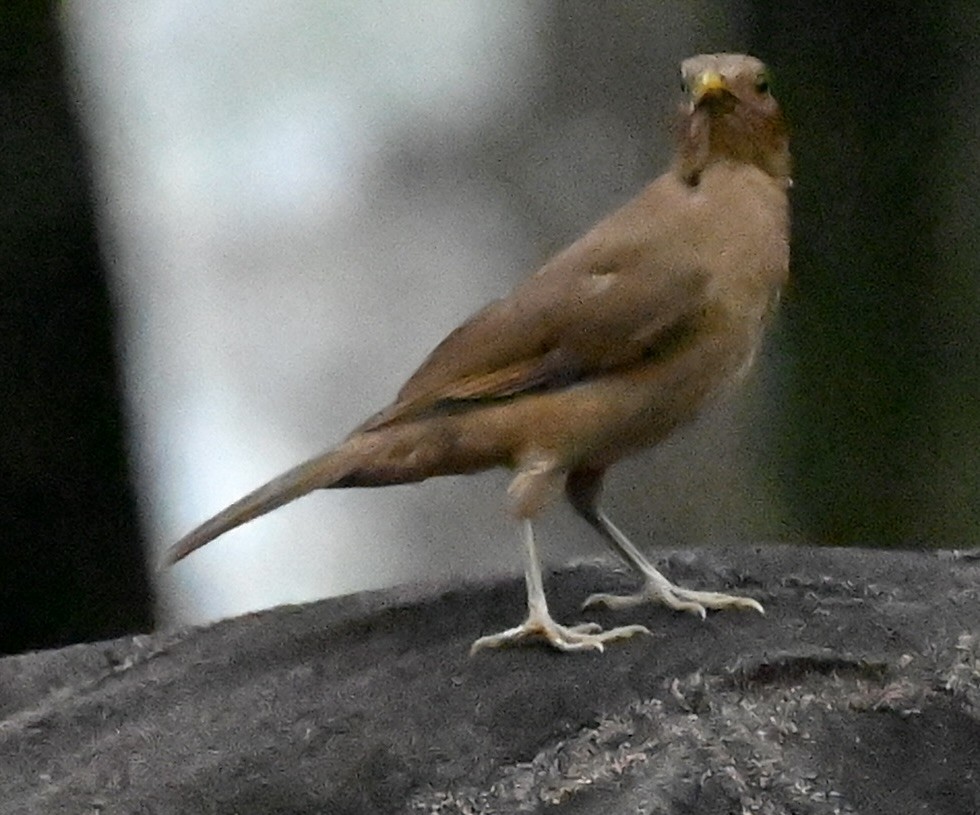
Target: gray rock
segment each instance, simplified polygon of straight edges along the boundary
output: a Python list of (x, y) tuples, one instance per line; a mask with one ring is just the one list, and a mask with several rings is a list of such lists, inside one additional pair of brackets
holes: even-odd
[[(714, 613), (705, 622), (656, 607), (590, 616), (607, 624), (642, 621), (655, 635), (614, 644), (603, 654), (561, 654), (535, 647), (466, 655), (473, 638), (518, 622), (524, 610), (521, 581), (377, 592), (252, 614), (204, 628), (129, 638), (0, 660), (0, 807), (3, 813), (611, 813), (812, 813), (980, 813), (980, 562), (961, 553), (923, 553), (761, 546), (686, 552), (663, 557), (668, 575), (682, 584), (739, 590), (763, 601), (768, 614)], [(578, 620), (577, 604), (594, 589), (627, 589), (630, 576), (590, 562), (556, 574), (547, 583), (554, 612), (561, 621)]]

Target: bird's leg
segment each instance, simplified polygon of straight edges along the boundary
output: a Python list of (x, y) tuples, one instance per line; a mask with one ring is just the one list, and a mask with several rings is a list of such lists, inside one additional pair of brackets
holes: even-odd
[(596, 623), (584, 623), (566, 627), (553, 620), (548, 609), (538, 554), (530, 519), (525, 519), (523, 528), (525, 549), (525, 573), (527, 590), (528, 618), (520, 625), (497, 634), (481, 637), (473, 643), (470, 653), (474, 653), (483, 648), (510, 645), (525, 641), (544, 641), (560, 651), (603, 650), (607, 641), (627, 638), (640, 633), (651, 633), (643, 625), (628, 625), (604, 631)]
[(603, 606), (613, 609), (627, 608), (648, 602), (658, 602), (676, 610), (691, 612), (705, 618), (707, 608), (716, 609), (753, 609), (764, 614), (763, 605), (751, 598), (710, 591), (689, 590), (675, 585), (650, 563), (626, 536), (600, 511), (596, 511), (594, 525), (613, 550), (643, 576), (644, 586), (635, 594), (622, 596), (601, 593), (590, 595), (583, 604), (583, 608)]
[(566, 483), (566, 494), (576, 511), (598, 531), (608, 545), (625, 561), (643, 576), (644, 585), (636, 594), (623, 596), (600, 593), (591, 595), (583, 604), (583, 608), (603, 606), (613, 609), (629, 608), (646, 602), (657, 602), (675, 610), (691, 612), (705, 618), (707, 609), (752, 609), (764, 614), (763, 606), (754, 599), (717, 592), (685, 589), (674, 584), (649, 562), (631, 541), (597, 507), (603, 472), (596, 470), (572, 472)]

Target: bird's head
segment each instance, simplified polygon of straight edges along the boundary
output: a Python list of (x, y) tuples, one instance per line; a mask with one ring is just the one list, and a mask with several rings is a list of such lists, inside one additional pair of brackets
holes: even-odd
[(679, 163), (681, 172), (690, 183), (697, 183), (702, 172), (714, 161), (734, 161), (753, 164), (774, 177), (789, 179), (791, 169), (788, 130), (779, 105), (772, 93), (768, 69), (761, 61), (751, 56), (721, 53), (695, 56), (684, 61), (681, 66), (682, 86), (685, 96), (681, 109), (679, 133)]

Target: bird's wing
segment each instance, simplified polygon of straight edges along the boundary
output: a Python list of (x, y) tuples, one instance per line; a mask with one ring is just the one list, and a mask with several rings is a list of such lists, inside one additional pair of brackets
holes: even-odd
[(395, 402), (358, 429), (366, 430), (467, 402), (509, 398), (522, 393), (566, 387), (657, 355), (673, 344), (702, 309), (708, 276), (700, 264), (697, 241), (682, 243), (669, 239), (689, 225), (678, 223), (687, 209), (678, 197), (685, 194), (673, 179), (666, 175), (551, 261), (507, 297), (489, 304), (446, 337), (401, 389)]

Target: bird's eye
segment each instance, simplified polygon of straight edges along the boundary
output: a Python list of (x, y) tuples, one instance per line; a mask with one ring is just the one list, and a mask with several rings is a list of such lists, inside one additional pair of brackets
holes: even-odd
[(757, 92), (761, 94), (766, 94), (770, 92), (770, 83), (767, 76), (763, 75), (758, 78), (755, 85)]
[(688, 85), (686, 79), (681, 76), (680, 85), (681, 92), (685, 94), (688, 93)]

